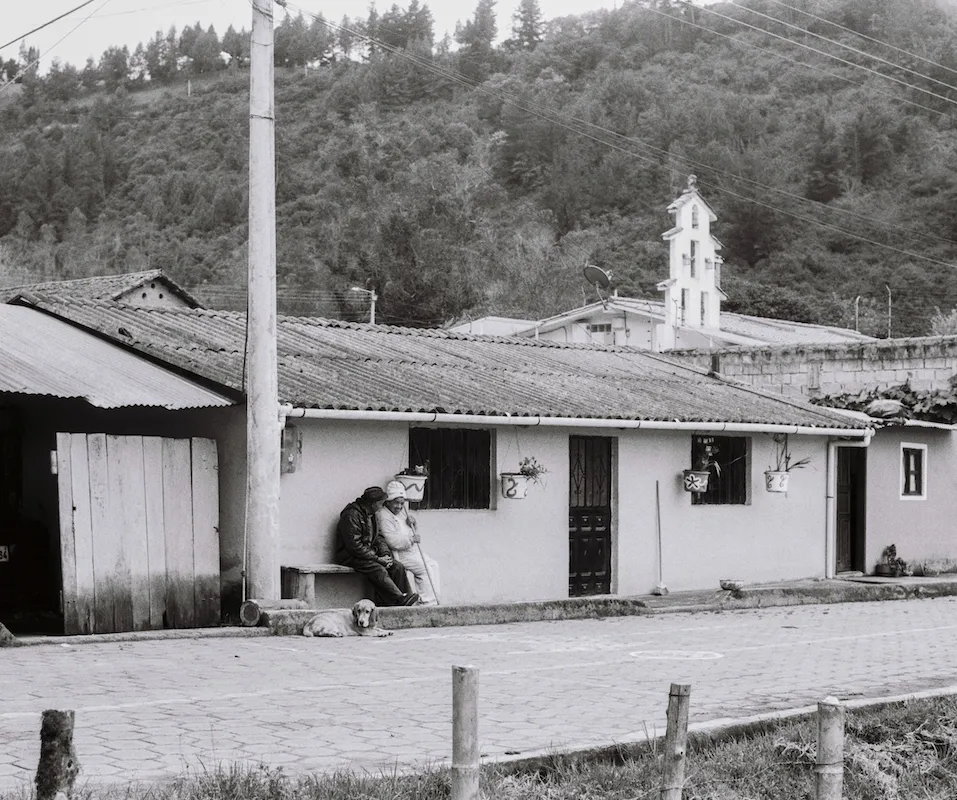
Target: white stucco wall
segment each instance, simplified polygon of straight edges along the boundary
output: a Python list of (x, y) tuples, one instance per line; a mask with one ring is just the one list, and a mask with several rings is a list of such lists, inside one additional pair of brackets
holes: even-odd
[[(488, 510), (426, 510), (417, 512), (425, 550), (441, 563), (444, 604), (566, 598), (568, 577), (568, 435), (608, 435), (618, 440), (612, 473), (618, 467), (613, 500), (612, 593), (623, 595), (650, 593), (657, 581), (657, 541), (655, 521), (655, 480), (659, 480), (665, 581), (671, 591), (717, 587), (719, 578), (733, 576), (750, 582), (822, 576), (825, 570), (825, 437), (790, 437), (793, 454), (812, 457), (811, 467), (794, 472), (788, 496), (766, 493), (762, 474), (772, 460), (773, 444), (770, 435), (752, 435), (751, 503), (737, 506), (692, 506), (690, 495), (682, 489), (680, 473), (690, 462), (691, 436), (686, 433), (576, 429), (506, 427), (493, 431), (493, 507)], [(302, 429), (302, 459), (298, 471), (282, 476), (281, 522), (281, 564), (297, 564), (333, 561), (335, 524), (342, 508), (370, 485), (384, 485), (407, 462), (408, 424), (325, 421), (297, 419), (289, 421)], [(542, 486), (531, 485), (526, 500), (503, 500), (498, 492), (498, 473), (517, 469), (520, 458), (532, 454), (549, 469)]]
[[(930, 559), (954, 560), (957, 556), (957, 443), (952, 432), (912, 427), (894, 427), (879, 430), (867, 451), (867, 497), (866, 572), (872, 572), (883, 548), (891, 543), (896, 544), (898, 555), (909, 563)], [(901, 499), (901, 446), (903, 442), (927, 445), (927, 462), (925, 466), (926, 500)]]

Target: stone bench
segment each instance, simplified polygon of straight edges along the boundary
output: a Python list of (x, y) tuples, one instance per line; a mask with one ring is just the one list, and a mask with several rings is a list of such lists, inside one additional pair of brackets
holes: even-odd
[[(372, 588), (364, 576), (349, 567), (332, 563), (286, 566), (281, 566), (281, 598), (303, 600), (308, 608), (349, 608), (360, 599), (373, 597)], [(414, 578), (411, 573), (407, 573), (410, 585), (414, 589)]]
[(364, 577), (349, 567), (337, 564), (308, 564), (310, 565), (281, 566), (281, 598), (286, 599), (298, 599), (304, 601), (308, 608), (348, 608), (363, 597), (372, 597), (371, 588)]

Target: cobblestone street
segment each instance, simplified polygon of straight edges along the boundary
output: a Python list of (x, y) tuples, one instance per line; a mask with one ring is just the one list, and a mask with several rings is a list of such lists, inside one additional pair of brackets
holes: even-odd
[(451, 666), (469, 664), (480, 668), (480, 735), (484, 757), (641, 739), (648, 732), (663, 732), (669, 683), (691, 683), (691, 722), (739, 717), (811, 704), (831, 693), (843, 699), (882, 696), (957, 684), (957, 597), (932, 600), (783, 607), (760, 610), (398, 631), (389, 639), (310, 639), (302, 637), (188, 639), (24, 647), (0, 651), (0, 791), (31, 781), (39, 757), (39, 714), (45, 708), (76, 709), (75, 741), (84, 780), (147, 780), (237, 761), (283, 767), (290, 772), (349, 767), (368, 770), (449, 761), (451, 754)]

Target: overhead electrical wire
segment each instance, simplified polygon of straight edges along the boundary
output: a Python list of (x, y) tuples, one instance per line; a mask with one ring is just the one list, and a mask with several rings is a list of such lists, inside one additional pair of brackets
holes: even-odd
[(95, 0), (84, 0), (86, 1), (77, 6), (25, 33), (15, 38), (4, 44), (0, 45), (0, 50), (4, 49), (9, 46), (16, 43), (37, 32), (72, 14), (81, 9), (95, 2)]
[(899, 64), (879, 56), (822, 35), (743, 5), (739, 7), (759, 17), (775, 22), (788, 28), (793, 29), (807, 36), (811, 36), (850, 51), (857, 54), (931, 82), (942, 86), (948, 89), (955, 89), (950, 84)]
[(766, 0), (769, 2), (795, 12), (802, 14), (879, 45), (924, 62), (935, 67), (949, 72), (957, 76), (957, 70), (946, 66), (913, 52), (901, 48), (857, 31), (807, 11), (800, 9), (778, 0)]
[(37, 65), (43, 57), (47, 55), (81, 26), (87, 21), (97, 14), (97, 12), (108, 4), (111, 0), (104, 0), (100, 6), (90, 14), (84, 18), (75, 26), (43, 53), (37, 56), (31, 63), (26, 65), (19, 71), (17, 76), (0, 85), (0, 94), (14, 84), (21, 73), (25, 73)]
[[(487, 94), (491, 95), (528, 113), (565, 128), (580, 135), (656, 166), (661, 166), (661, 162), (595, 136), (582, 129), (568, 124), (568, 119), (577, 126), (586, 126), (623, 141), (645, 147), (670, 159), (684, 162), (755, 186), (763, 190), (774, 192), (821, 207), (831, 213), (837, 211), (885, 227), (897, 227), (886, 223), (876, 223), (870, 218), (860, 214), (833, 206), (827, 206), (783, 190), (709, 166), (690, 158), (678, 156), (632, 137), (628, 137), (584, 120), (559, 114), (543, 107), (518, 101), (502, 92), (487, 89), (456, 72), (439, 67), (431, 62), (357, 32), (345, 28), (322, 18), (327, 27), (346, 31), (368, 42), (373, 43), (423, 68)], [(704, 185), (709, 185), (725, 193), (796, 219), (818, 225), (825, 228), (907, 256), (951, 267), (950, 263), (892, 246), (830, 224), (796, 214), (712, 183), (698, 180)], [(900, 232), (912, 237), (933, 238), (952, 246), (957, 246), (957, 242), (931, 234), (898, 228)], [(302, 9), (295, 9), (315, 18), (317, 16)]]
[(864, 65), (856, 63), (782, 35), (771, 32), (766, 29), (723, 14), (705, 6), (692, 6), (695, 10), (714, 15), (729, 22), (749, 28), (762, 34), (788, 42), (793, 45), (837, 61), (853, 68), (862, 70), (869, 73), (951, 104), (957, 106), (957, 101), (940, 94), (878, 71)]

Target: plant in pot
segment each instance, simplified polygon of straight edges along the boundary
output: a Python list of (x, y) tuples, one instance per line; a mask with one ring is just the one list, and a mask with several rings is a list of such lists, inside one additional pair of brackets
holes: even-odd
[(795, 460), (790, 452), (787, 434), (775, 435), (774, 440), (776, 445), (775, 458), (776, 463), (774, 468), (769, 467), (765, 474), (765, 484), (767, 492), (782, 493), (787, 492), (788, 488), (790, 473), (793, 470), (805, 467), (810, 463), (810, 457), (805, 457)]
[(542, 483), (541, 477), (548, 472), (547, 468), (533, 457), (524, 457), (519, 464), (518, 472), (507, 472), (500, 474), (502, 495), (505, 499), (521, 499), (526, 498), (528, 483)]
[(880, 558), (875, 567), (875, 575), (885, 577), (896, 577), (913, 574), (913, 572), (908, 566), (905, 560), (898, 556), (895, 544), (890, 544), (883, 549)]
[(418, 502), (423, 499), (425, 483), (428, 477), (428, 464), (408, 467), (394, 475), (394, 479), (402, 484), (406, 491), (406, 498), (411, 502)]
[(694, 466), (690, 469), (683, 470), (683, 486), (686, 492), (703, 493), (708, 491), (712, 470), (716, 475), (720, 475), (721, 469), (720, 465), (715, 458), (718, 452), (718, 447), (712, 437), (704, 437), (699, 441), (699, 446), (694, 454)]

